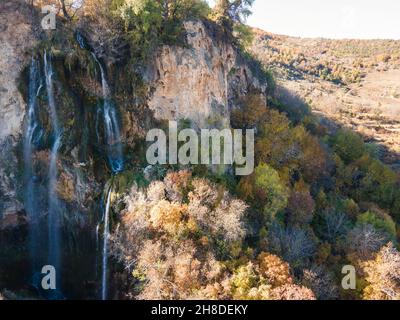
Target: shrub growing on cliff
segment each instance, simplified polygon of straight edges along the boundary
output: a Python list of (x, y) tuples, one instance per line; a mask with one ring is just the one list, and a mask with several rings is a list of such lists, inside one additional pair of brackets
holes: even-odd
[(200, 17), (204, 17), (208, 14), (209, 8), (205, 1), (199, 0), (164, 0), (160, 1), (152, 0), (112, 0), (111, 9), (115, 18), (121, 19), (125, 30), (131, 43), (131, 48), (134, 55), (140, 60), (144, 60), (150, 52), (154, 48), (161, 44), (179, 44), (184, 32), (183, 23), (186, 19)]
[(213, 15), (214, 19), (228, 29), (228, 30), (233, 31), (233, 26), (237, 23), (242, 24), (251, 13), (250, 9), (255, 0), (217, 0), (214, 9)]

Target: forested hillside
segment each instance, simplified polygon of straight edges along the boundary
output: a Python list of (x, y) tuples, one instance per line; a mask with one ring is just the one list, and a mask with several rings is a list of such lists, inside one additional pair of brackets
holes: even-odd
[(250, 51), (272, 70), (282, 88), (281, 97), (288, 99), (294, 99), (290, 95), (298, 96), (301, 100), (305, 102), (317, 113), (336, 123), (351, 129), (361, 134), (366, 142), (373, 143), (377, 146), (380, 158), (386, 163), (398, 168), (400, 163), (400, 129), (399, 125), (400, 117), (400, 89), (398, 80), (400, 76), (400, 41), (390, 40), (341, 40), (296, 38), (292, 37), (270, 34), (260, 30), (255, 30), (255, 39), (251, 46)]

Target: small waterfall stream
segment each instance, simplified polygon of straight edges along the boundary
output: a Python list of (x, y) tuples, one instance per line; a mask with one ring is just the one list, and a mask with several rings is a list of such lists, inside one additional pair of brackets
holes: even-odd
[(28, 244), (31, 262), (33, 281), (33, 286), (38, 287), (37, 276), (40, 271), (40, 220), (40, 215), (35, 184), (34, 170), (32, 162), (32, 158), (33, 152), (41, 137), (42, 133), (40, 126), (38, 112), (38, 102), (37, 98), (41, 87), (40, 74), (39, 70), (40, 66), (38, 61), (32, 57), (29, 74), (28, 101), (28, 110), (25, 125), (23, 144), (24, 170), (25, 191), (24, 194), (24, 203), (29, 222), (29, 227)]
[(106, 300), (107, 298), (107, 284), (108, 262), (108, 249), (109, 227), (109, 216), (111, 200), (112, 186), (110, 186), (107, 197), (106, 206), (104, 214), (104, 222), (103, 239), (102, 262), (102, 300)]
[(102, 85), (103, 101), (102, 112), (103, 116), (103, 120), (106, 138), (107, 150), (107, 155), (109, 164), (113, 173), (117, 173), (122, 171), (124, 166), (123, 154), (122, 147), (120, 130), (116, 107), (111, 99), (111, 92), (107, 80), (105, 71), (102, 65), (94, 53), (91, 54), (98, 65), (100, 69)]
[(57, 116), (55, 100), (54, 93), (54, 88), (53, 79), (54, 73), (51, 62), (52, 61), (48, 62), (47, 52), (45, 50), (44, 55), (44, 68), (46, 81), (46, 85), (48, 101), (49, 106), (50, 110), (50, 115), (52, 123), (53, 129), (55, 135), (58, 135), (60, 131), (59, 128), (58, 120)]
[(61, 248), (61, 218), (60, 205), (56, 191), (58, 169), (57, 171), (58, 152), (61, 144), (62, 132), (59, 127), (55, 101), (54, 92), (53, 76), (54, 74), (51, 62), (48, 58), (46, 51), (44, 54), (44, 66), (48, 103), (50, 111), (50, 116), (53, 129), (53, 139), (51, 151), (48, 175), (48, 262), (57, 270), (57, 289), (56, 295), (58, 295), (60, 291), (60, 287), (61, 257), (60, 246)]
[[(124, 164), (121, 136), (118, 118), (115, 104), (112, 101), (110, 88), (108, 84), (105, 71), (102, 65), (93, 52), (91, 54), (98, 65), (100, 70), (102, 87), (103, 101), (102, 110), (95, 115), (98, 119), (102, 113), (104, 126), (105, 140), (107, 145), (106, 149), (108, 162), (113, 174), (117, 174), (123, 170)], [(107, 195), (107, 199), (103, 219), (104, 226), (103, 233), (102, 262), (101, 297), (103, 301), (107, 299), (108, 265), (108, 242), (110, 229), (109, 224), (109, 218), (111, 201), (112, 183)], [(99, 141), (100, 134), (96, 125), (96, 133)], [(98, 230), (96, 227), (96, 238), (97, 240)]]

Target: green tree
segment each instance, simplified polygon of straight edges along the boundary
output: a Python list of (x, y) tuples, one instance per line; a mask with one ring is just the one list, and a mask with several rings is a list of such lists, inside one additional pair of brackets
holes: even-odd
[(176, 44), (184, 33), (183, 22), (187, 19), (197, 17), (206, 17), (210, 9), (204, 0), (112, 0), (110, 8), (113, 13), (114, 17), (121, 20), (131, 44), (133, 55), (140, 60), (144, 60), (152, 49), (161, 44)]
[(271, 167), (266, 164), (262, 163), (255, 169), (255, 191), (263, 201), (264, 207), (264, 212), (267, 218), (274, 218), (277, 213), (285, 208), (287, 204), (288, 200), (288, 194), (287, 189), (284, 183), (282, 182), (278, 172)]
[(332, 144), (334, 149), (343, 160), (347, 163), (349, 163), (358, 159), (367, 151), (363, 140), (358, 134), (353, 132), (349, 130), (342, 129), (334, 136), (332, 140)]
[(243, 24), (248, 16), (252, 13), (250, 9), (254, 1), (255, 0), (217, 0), (214, 10), (214, 19), (225, 27), (230, 31), (234, 31), (233, 30), (234, 25), (238, 23)]
[(391, 238), (395, 239), (396, 235), (396, 226), (394, 222), (391, 217), (387, 214), (382, 214), (382, 216), (379, 216), (373, 212), (369, 211), (366, 212), (358, 216), (357, 220), (357, 224), (369, 224), (379, 231), (381, 231), (387, 233)]

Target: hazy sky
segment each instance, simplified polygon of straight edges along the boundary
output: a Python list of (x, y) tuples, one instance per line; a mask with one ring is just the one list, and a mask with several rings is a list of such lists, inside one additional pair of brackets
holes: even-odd
[[(364, 39), (381, 38), (400, 39), (400, 0), (255, 0), (252, 11), (253, 15), (248, 19), (247, 23), (252, 26), (260, 28), (270, 32), (295, 36), (308, 37), (349, 38), (360, 38)], [(214, 0), (208, 0), (212, 4)]]

